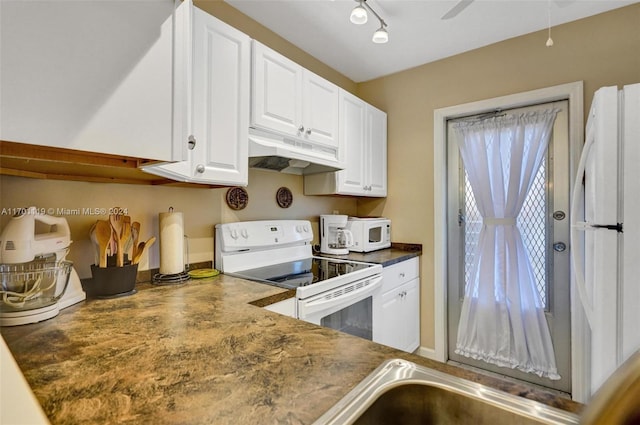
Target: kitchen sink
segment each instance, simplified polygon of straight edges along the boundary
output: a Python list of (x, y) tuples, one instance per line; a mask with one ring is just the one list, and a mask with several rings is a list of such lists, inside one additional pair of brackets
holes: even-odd
[(530, 424), (576, 424), (580, 421), (577, 415), (530, 400), (490, 388), (486, 386), (434, 370), (403, 360), (393, 359), (383, 363), (334, 406), (318, 419), (315, 424), (360, 424), (364, 425), (381, 424), (409, 425), (416, 424), (471, 424), (475, 425)]

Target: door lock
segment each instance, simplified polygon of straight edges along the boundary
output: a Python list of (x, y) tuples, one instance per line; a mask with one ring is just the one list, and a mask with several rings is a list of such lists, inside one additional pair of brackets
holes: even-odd
[(553, 217), (554, 219), (559, 221), (564, 219), (566, 216), (565, 212), (563, 211), (558, 210), (553, 213)]
[(562, 252), (566, 250), (566, 244), (562, 242), (557, 242), (553, 244), (553, 247), (554, 251), (558, 252)]

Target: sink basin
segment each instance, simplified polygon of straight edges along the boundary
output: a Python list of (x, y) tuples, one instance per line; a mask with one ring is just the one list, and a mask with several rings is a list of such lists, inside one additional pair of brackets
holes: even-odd
[(315, 425), (326, 424), (393, 424), (397, 425), (428, 424), (471, 424), (475, 425), (530, 424), (576, 424), (580, 421), (577, 415), (530, 400), (490, 388), (486, 386), (440, 372), (403, 360), (390, 360), (383, 363), (334, 406), (316, 421)]

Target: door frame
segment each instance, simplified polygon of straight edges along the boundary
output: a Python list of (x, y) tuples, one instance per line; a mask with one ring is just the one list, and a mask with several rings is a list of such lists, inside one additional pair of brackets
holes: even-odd
[[(445, 363), (448, 359), (447, 324), (447, 150), (447, 120), (472, 115), (561, 100), (569, 100), (569, 143), (570, 189), (574, 186), (575, 174), (584, 140), (584, 118), (583, 81), (570, 83), (433, 110), (434, 112), (434, 291), (435, 351), (425, 350), (424, 355)], [(576, 296), (573, 272), (571, 272), (571, 339), (572, 399), (583, 403), (588, 397), (587, 373), (588, 365), (585, 355), (590, 343), (585, 322), (585, 318)]]

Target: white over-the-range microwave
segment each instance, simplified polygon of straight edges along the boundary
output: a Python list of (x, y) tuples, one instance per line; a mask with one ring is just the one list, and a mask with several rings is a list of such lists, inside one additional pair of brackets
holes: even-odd
[(353, 242), (349, 249), (350, 251), (359, 252), (369, 252), (390, 247), (391, 245), (391, 220), (384, 218), (367, 218), (349, 217), (347, 228), (351, 231), (353, 238)]

